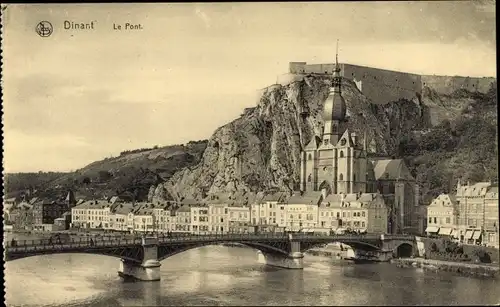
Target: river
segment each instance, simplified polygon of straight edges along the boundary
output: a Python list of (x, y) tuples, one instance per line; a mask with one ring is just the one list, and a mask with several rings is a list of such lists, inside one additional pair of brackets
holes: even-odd
[(117, 275), (119, 259), (105, 256), (85, 254), (67, 254), (36, 256), (7, 262), (5, 268), (6, 290), (6, 305), (11, 306), (135, 306), (202, 305), (399, 305), (483, 305), (500, 303), (499, 280), (462, 277), (448, 272), (431, 272), (414, 269), (402, 269), (388, 263), (370, 264), (337, 264), (329, 258), (305, 255), (305, 270), (291, 270), (270, 268), (257, 263), (256, 251), (252, 249), (220, 246), (209, 246), (187, 251), (166, 259), (162, 262), (160, 282), (123, 282)]

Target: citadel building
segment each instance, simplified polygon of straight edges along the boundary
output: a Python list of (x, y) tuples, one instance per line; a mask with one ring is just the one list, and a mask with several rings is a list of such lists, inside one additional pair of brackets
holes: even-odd
[(315, 136), (305, 147), (301, 156), (301, 174), (300, 187), (301, 191), (322, 191), (324, 195), (337, 194), (349, 194), (378, 193), (382, 194), (389, 211), (387, 232), (391, 233), (416, 232), (418, 221), (413, 217), (418, 204), (418, 188), (413, 177), (403, 161), (398, 159), (374, 158), (368, 158), (366, 133), (362, 139), (356, 133), (349, 131), (348, 124), (347, 107), (341, 91), (341, 71), (337, 56), (336, 62), (333, 72), (333, 84), (323, 109), (324, 129), (322, 136)]

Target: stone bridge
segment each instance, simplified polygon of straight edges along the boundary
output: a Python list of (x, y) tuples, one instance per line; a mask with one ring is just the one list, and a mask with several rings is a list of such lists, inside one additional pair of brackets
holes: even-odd
[(394, 256), (403, 257), (409, 257), (417, 252), (415, 236), (381, 235), (370, 234), (360, 235), (321, 235), (274, 233), (262, 233), (260, 234), (219, 234), (197, 235), (181, 235), (146, 237), (137, 237), (132, 239), (114, 238), (89, 239), (85, 238), (77, 240), (73, 239), (66, 242), (50, 242), (46, 240), (32, 240), (16, 242), (6, 242), (5, 251), (5, 261), (9, 261), (22, 258), (39, 255), (62, 253), (85, 253), (98, 254), (117, 257), (121, 259), (119, 273), (123, 277), (132, 277), (139, 280), (151, 281), (160, 279), (160, 261), (193, 248), (224, 243), (239, 243), (258, 250), (258, 258), (260, 263), (290, 269), (303, 269), (303, 253), (312, 248), (336, 242), (352, 246), (357, 258), (366, 258), (370, 260), (381, 261), (388, 260)]

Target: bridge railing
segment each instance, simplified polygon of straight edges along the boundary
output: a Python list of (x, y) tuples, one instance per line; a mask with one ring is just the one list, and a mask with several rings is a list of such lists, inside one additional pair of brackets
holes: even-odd
[(52, 250), (73, 249), (78, 248), (101, 247), (127, 246), (134, 245), (139, 245), (142, 243), (141, 238), (119, 238), (105, 239), (77, 238), (79, 239), (71, 238), (73, 239), (57, 241), (57, 240), (44, 239), (36, 240), (24, 240), (5, 242), (5, 248), (7, 252), (11, 251), (14, 252), (25, 251)]
[[(253, 233), (210, 233), (191, 234), (183, 234), (175, 233), (155, 235), (159, 243), (195, 241), (218, 241), (222, 240), (233, 241), (261, 240), (266, 239), (274, 239), (281, 240), (285, 239), (298, 240), (316, 240), (320, 239), (329, 240), (374, 240), (378, 239), (391, 240), (409, 240), (414, 239), (414, 236), (402, 235), (386, 235), (382, 236), (378, 234), (364, 234), (360, 235), (354, 234), (321, 234), (299, 233), (273, 233), (269, 232)], [(9, 241), (5, 242), (6, 251), (54, 250), (90, 247), (108, 247), (121, 246), (142, 245), (142, 237), (105, 237), (95, 238), (85, 237), (65, 239), (49, 239), (33, 240)]]

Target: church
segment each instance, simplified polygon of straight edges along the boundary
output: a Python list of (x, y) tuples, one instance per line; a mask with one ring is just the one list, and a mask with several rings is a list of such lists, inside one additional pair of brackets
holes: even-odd
[(300, 191), (322, 191), (327, 194), (344, 194), (379, 193), (383, 195), (386, 204), (389, 209), (388, 224), (388, 233), (413, 233), (417, 231), (418, 223), (414, 217), (418, 204), (418, 185), (402, 159), (390, 159), (375, 156), (368, 151), (366, 133), (362, 139), (355, 133), (349, 130), (346, 102), (342, 96), (342, 82), (337, 53), (335, 68), (333, 74), (333, 83), (323, 109), (324, 128), (322, 136), (314, 136), (310, 142), (304, 148), (301, 155), (300, 186)]

